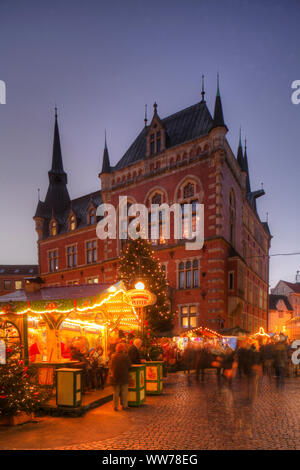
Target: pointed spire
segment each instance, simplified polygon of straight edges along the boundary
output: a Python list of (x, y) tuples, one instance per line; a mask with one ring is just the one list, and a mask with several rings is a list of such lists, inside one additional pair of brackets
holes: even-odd
[(57, 107), (55, 107), (55, 115), (54, 136), (53, 147), (52, 162), (52, 166), (51, 171), (54, 172), (64, 172), (62, 158), (60, 140), (59, 130), (58, 126), (57, 115)]
[(49, 185), (47, 193), (45, 200), (45, 204), (53, 211), (57, 213), (63, 212), (70, 204), (70, 199), (69, 194), (67, 188), (67, 175), (63, 169), (63, 165), (60, 141), (59, 131), (57, 117), (57, 107), (55, 107), (55, 113), (54, 136), (53, 144), (52, 165), (51, 169), (48, 173), (49, 179)]
[(215, 103), (214, 113), (213, 124), (213, 128), (220, 127), (225, 127), (227, 130), (227, 127), (224, 122), (223, 112), (221, 99), (219, 85), (219, 74), (217, 74), (217, 91)]
[(201, 92), (202, 98), (201, 102), (205, 103), (203, 102), (205, 102), (205, 98), (204, 83), (204, 76), (202, 73), (202, 90)]
[(105, 131), (105, 143), (103, 155), (102, 165), (102, 169), (101, 173), (103, 174), (112, 172), (111, 171), (110, 162), (109, 157), (107, 145), (106, 134), (106, 129)]
[(158, 106), (156, 102), (155, 102), (153, 106), (154, 111), (154, 115), (158, 114), (157, 113), (157, 106)]
[(242, 145), (241, 136), (241, 128), (240, 126), (239, 137), (239, 141), (237, 153), (237, 160), (241, 169), (244, 170), (244, 161)]
[(244, 163), (243, 166), (244, 172), (245, 170), (247, 174), (246, 181), (246, 193), (250, 193), (251, 191), (250, 181), (249, 174), (248, 162), (247, 155), (247, 142), (245, 137), (244, 159)]
[(147, 127), (147, 119), (148, 121), (147, 116), (147, 104), (145, 104), (145, 115), (144, 119), (145, 127)]

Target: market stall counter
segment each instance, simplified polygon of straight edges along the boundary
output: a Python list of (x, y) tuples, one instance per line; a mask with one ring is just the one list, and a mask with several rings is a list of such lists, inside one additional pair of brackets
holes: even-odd
[(136, 407), (140, 406), (145, 403), (146, 399), (145, 375), (146, 372), (144, 364), (132, 365), (129, 371), (128, 399), (128, 405)]
[(146, 371), (146, 395), (157, 395), (162, 393), (163, 389), (163, 361), (148, 361), (145, 363)]

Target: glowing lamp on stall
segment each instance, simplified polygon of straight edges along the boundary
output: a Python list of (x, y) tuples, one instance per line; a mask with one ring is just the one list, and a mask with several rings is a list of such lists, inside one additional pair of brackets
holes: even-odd
[(145, 287), (144, 283), (140, 281), (139, 283), (138, 281), (135, 285), (135, 289), (140, 290), (144, 290), (145, 288)]
[(116, 292), (117, 288), (114, 286), (110, 286), (108, 290), (111, 294), (112, 293)]

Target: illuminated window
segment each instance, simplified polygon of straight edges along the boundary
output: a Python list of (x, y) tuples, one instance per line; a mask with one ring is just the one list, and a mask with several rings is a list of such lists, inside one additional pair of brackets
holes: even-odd
[(76, 229), (76, 219), (74, 215), (73, 214), (70, 218), (69, 225), (71, 231), (72, 229), (72, 231)]
[(184, 328), (193, 328), (197, 327), (197, 309), (196, 305), (192, 305), (188, 306), (181, 306), (180, 310), (181, 318), (181, 327)]
[(88, 284), (98, 284), (99, 282), (99, 278), (97, 277), (91, 277), (93, 278), (88, 278), (87, 281)]
[(58, 227), (57, 223), (56, 221), (52, 221), (50, 227), (50, 232), (52, 236), (56, 236), (57, 235)]
[(22, 282), (21, 280), (17, 280), (16, 282), (15, 280), (15, 289), (18, 290), (22, 289)]

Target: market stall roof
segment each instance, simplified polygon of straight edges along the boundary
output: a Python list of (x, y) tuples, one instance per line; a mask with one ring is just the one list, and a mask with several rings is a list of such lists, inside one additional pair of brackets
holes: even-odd
[(236, 327), (219, 330), (222, 335), (228, 336), (232, 336), (245, 335), (250, 334), (250, 331), (249, 331), (238, 326), (234, 326)]
[(22, 289), (15, 291), (9, 294), (4, 295), (0, 297), (0, 305), (4, 303), (14, 302), (41, 301), (46, 300), (46, 301), (66, 299), (67, 298), (73, 299), (77, 299), (85, 297), (93, 297), (105, 292), (112, 284), (85, 284), (87, 285), (63, 286), (47, 287), (43, 287), (39, 290), (34, 292), (27, 292)]
[(215, 331), (205, 327), (200, 326), (189, 330), (185, 332), (182, 332), (180, 336), (182, 337), (187, 336), (196, 336), (194, 335), (205, 336), (211, 338), (216, 337), (221, 338), (222, 336), (221, 334)]

